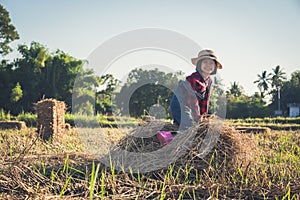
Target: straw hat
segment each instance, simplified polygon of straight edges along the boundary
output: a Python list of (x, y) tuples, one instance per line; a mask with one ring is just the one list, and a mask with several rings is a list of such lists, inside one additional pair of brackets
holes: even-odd
[(216, 61), (217, 65), (218, 70), (219, 69), (222, 69), (222, 65), (221, 64), (218, 60), (214, 52), (214, 51), (207, 49), (203, 49), (205, 50), (201, 50), (198, 54), (198, 57), (194, 58), (191, 59), (192, 64), (196, 66), (197, 66), (197, 62), (200, 60), (207, 58), (211, 59)]

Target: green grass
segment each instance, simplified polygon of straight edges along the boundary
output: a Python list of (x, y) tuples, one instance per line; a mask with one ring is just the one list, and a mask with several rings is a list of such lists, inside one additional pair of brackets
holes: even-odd
[[(142, 120), (131, 117), (110, 116), (102, 115), (98, 115), (94, 117), (89, 116), (85, 115), (74, 115), (66, 112), (65, 117), (65, 122), (68, 123), (73, 126), (88, 127), (100, 127), (117, 128), (132, 127), (136, 125), (142, 122), (140, 121)], [(9, 112), (7, 113), (3, 111), (5, 110), (0, 110), (0, 121), (11, 120), (24, 121), (28, 127), (36, 127), (37, 125), (37, 115), (32, 113), (25, 113), (23, 112), (16, 116), (12, 116)]]
[(273, 130), (288, 130), (286, 131), (293, 130), (300, 130), (300, 117), (296, 118), (289, 118), (277, 117), (275, 118), (256, 118), (236, 119), (227, 119), (226, 122), (231, 125), (234, 126), (256, 127), (268, 127)]
[(24, 121), (26, 124), (26, 126), (31, 127), (36, 127), (37, 123), (37, 115), (35, 114), (29, 113), (25, 113), (23, 112), (21, 113), (17, 116), (14, 118), (18, 121)]
[[(141, 119), (137, 119), (132, 117), (110, 116), (104, 115), (98, 115), (94, 117), (89, 116), (85, 115), (74, 115), (67, 112), (65, 116), (65, 121), (73, 126), (87, 127), (118, 128), (126, 128), (133, 127), (140, 123), (141, 123)], [(300, 130), (300, 117), (295, 118), (275, 117), (273, 118), (267, 117), (265, 118), (257, 118), (235, 119), (226, 119), (226, 122), (234, 126), (247, 126), (264, 127), (268, 127), (274, 130)], [(24, 121), (28, 127), (36, 127), (37, 123), (37, 115), (35, 114), (22, 112), (17, 116), (12, 116), (9, 112), (7, 113), (2, 109), (0, 112), (0, 121), (7, 120), (13, 120)]]
[(240, 122), (232, 122), (228, 123), (231, 124), (233, 126), (253, 127), (267, 127), (273, 130), (300, 130), (300, 124), (291, 124), (269, 123), (262, 122), (258, 123), (254, 123)]
[(293, 118), (285, 117), (268, 117), (264, 118), (253, 118), (237, 119), (233, 119), (227, 120), (233, 123), (250, 123), (255, 124), (255, 123), (278, 124), (300, 124), (300, 117)]

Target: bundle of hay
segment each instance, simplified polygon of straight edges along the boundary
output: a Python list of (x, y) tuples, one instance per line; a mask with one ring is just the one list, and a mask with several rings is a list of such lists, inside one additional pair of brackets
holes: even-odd
[(198, 169), (202, 169), (204, 168), (211, 167), (214, 169), (227, 169), (225, 170), (233, 169), (236, 167), (245, 167), (252, 161), (255, 150), (255, 143), (251, 136), (243, 134), (233, 128), (228, 126), (217, 120), (212, 120), (211, 122), (207, 121), (194, 128), (196, 133), (190, 149), (186, 154), (176, 161), (182, 165), (187, 164), (193, 166)]
[(0, 124), (0, 129), (16, 129), (20, 130), (28, 128), (26, 127), (26, 123), (23, 121), (1, 121)]
[[(170, 123), (166, 123), (157, 121), (153, 121), (146, 125), (137, 128), (130, 134), (122, 140), (116, 148), (112, 150), (110, 157), (113, 161), (122, 162), (123, 167), (129, 166), (138, 170), (153, 171), (152, 169), (160, 169), (165, 168), (172, 163), (179, 167), (191, 166), (196, 169), (201, 169), (209, 167), (216, 169), (228, 169), (235, 166), (247, 166), (252, 159), (252, 152), (254, 152), (255, 146), (253, 140), (249, 135), (242, 134), (236, 130), (228, 126), (221, 120), (217, 117), (213, 116), (207, 120), (190, 128), (184, 132), (178, 132), (178, 127)], [(162, 146), (156, 137), (156, 133), (161, 130), (168, 131), (176, 133), (172, 141), (167, 146)], [(125, 149), (128, 153), (120, 155)]]
[(40, 101), (36, 103), (37, 116), (38, 132), (43, 140), (47, 140), (51, 138), (60, 138), (63, 133), (64, 133), (66, 125), (65, 124), (65, 112), (66, 108), (65, 103), (61, 101), (57, 101), (56, 99), (45, 99)]
[(141, 153), (152, 152), (157, 150), (161, 148), (161, 145), (159, 141), (156, 136), (156, 133), (161, 130), (172, 131), (170, 132), (175, 132), (178, 130), (178, 126), (174, 125), (170, 123), (167, 123), (155, 120), (150, 120), (149, 123), (143, 124), (132, 131), (128, 136), (124, 138), (119, 142), (118, 147), (119, 148), (132, 152)]

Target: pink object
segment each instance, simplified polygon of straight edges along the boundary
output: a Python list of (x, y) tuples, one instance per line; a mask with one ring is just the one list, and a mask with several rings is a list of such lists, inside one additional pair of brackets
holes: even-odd
[(166, 145), (170, 143), (170, 142), (173, 138), (173, 136), (171, 132), (165, 131), (161, 131), (157, 132), (157, 137), (160, 142), (162, 145)]

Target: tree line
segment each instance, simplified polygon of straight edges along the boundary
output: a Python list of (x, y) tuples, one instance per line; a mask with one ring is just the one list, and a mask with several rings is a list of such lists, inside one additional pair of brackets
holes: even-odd
[[(98, 76), (90, 69), (84, 69), (84, 65), (86, 61), (77, 59), (60, 50), (51, 53), (44, 45), (33, 41), (30, 45), (19, 45), (17, 49), (21, 56), (11, 61), (5, 60), (2, 56), (0, 64), (0, 108), (13, 114), (17, 114), (21, 112), (35, 112), (34, 108), (34, 104), (38, 101), (44, 98), (55, 98), (66, 102), (69, 111), (75, 111), (82, 114), (110, 114), (115, 113), (137, 117), (147, 114), (154, 109), (163, 108), (165, 112), (166, 117), (170, 117), (169, 110), (169, 104), (175, 88), (179, 80), (183, 78), (183, 73), (180, 71), (173, 73), (162, 72), (157, 69), (148, 69), (150, 70), (136, 69), (132, 70), (129, 74), (126, 83), (122, 83), (110, 74)], [(291, 74), (290, 80), (287, 80), (286, 74), (280, 66), (276, 66), (269, 74), (266, 70), (257, 75), (258, 79), (254, 81), (260, 91), (251, 96), (247, 96), (244, 92), (242, 87), (236, 82), (231, 83), (230, 87), (225, 90), (221, 79), (214, 76), (214, 81), (210, 105), (210, 112), (213, 113), (226, 106), (226, 118), (262, 117), (273, 116), (275, 110), (281, 109), (284, 115), (288, 114), (287, 103), (300, 103), (300, 71), (296, 71)], [(0, 5), (0, 55), (4, 56), (13, 50), (9, 46), (10, 41), (11, 42), (20, 38), (15, 28), (11, 23), (8, 13), (2, 5)], [(80, 100), (80, 105), (72, 104), (72, 97)], [(165, 113), (155, 112), (157, 115)], [(74, 87), (74, 85), (80, 85), (80, 87)], [(225, 100), (219, 98), (225, 96)]]
[(300, 94), (296, 91), (300, 91), (300, 71), (298, 70), (292, 73), (290, 80), (287, 80), (287, 73), (278, 65), (269, 72), (269, 73), (264, 69), (261, 74), (257, 74), (257, 79), (253, 83), (257, 85), (259, 92), (256, 92), (254, 95), (250, 96), (243, 94), (243, 88), (237, 82), (233, 82), (230, 87), (228, 91), (226, 91), (227, 99), (227, 117), (232, 118), (261, 117), (271, 117), (275, 115), (275, 111), (281, 110), (283, 116), (288, 116), (289, 112), (287, 104), (292, 103), (300, 103)]
[[(73, 109), (82, 114), (111, 114), (112, 112), (133, 117), (140, 117), (148, 113), (157, 106), (163, 107), (167, 117), (170, 117), (169, 110), (169, 106), (171, 98), (179, 80), (184, 78), (183, 72), (169, 73), (163, 72), (157, 69), (135, 69), (130, 72), (126, 82), (122, 83), (110, 74), (98, 76), (90, 69), (84, 69), (83, 65), (86, 61), (77, 59), (59, 50), (53, 52), (49, 52), (46, 47), (36, 42), (32, 42), (29, 46), (23, 45), (19, 45), (18, 50), (21, 56), (13, 61), (1, 60), (0, 67), (0, 108), (15, 114), (22, 112), (35, 112), (34, 108), (34, 104), (38, 101), (44, 98), (54, 98), (60, 100), (65, 101), (68, 107), (68, 112), (72, 111), (72, 97), (80, 99), (82, 104), (73, 106), (79, 106)], [(281, 100), (281, 108), (286, 116), (288, 113), (287, 103), (299, 102), (300, 98), (298, 91), (300, 91), (300, 71), (295, 71), (291, 76), (290, 80), (287, 80), (286, 75), (280, 67), (276, 66), (271, 74), (264, 71), (258, 75), (258, 79), (253, 83), (256, 83), (260, 92), (256, 92), (253, 96), (247, 96), (244, 92), (243, 88), (236, 82), (231, 83), (230, 87), (225, 89), (221, 79), (217, 77), (214, 77), (210, 107), (210, 113), (217, 111), (222, 104), (226, 103), (226, 117), (231, 118), (262, 117), (273, 116), (274, 110), (278, 109), (278, 91), (280, 88)], [(81, 87), (74, 87), (75, 81), (80, 82)], [(225, 96), (226, 102), (222, 102), (218, 97)]]

